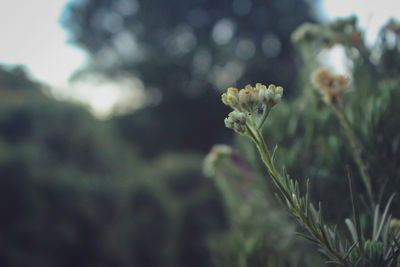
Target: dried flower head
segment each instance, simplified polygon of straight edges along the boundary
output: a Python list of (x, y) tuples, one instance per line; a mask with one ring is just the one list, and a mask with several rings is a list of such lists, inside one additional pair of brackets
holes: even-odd
[(337, 105), (342, 101), (344, 92), (349, 87), (350, 83), (350, 78), (346, 76), (342, 75), (335, 75), (328, 70), (321, 67), (312, 73), (312, 82), (314, 86), (320, 93), (324, 102), (331, 105)]
[(216, 172), (216, 168), (219, 161), (232, 155), (232, 149), (230, 146), (219, 144), (221, 145), (214, 145), (208, 154), (205, 158), (203, 164), (203, 170), (204, 174), (208, 177), (210, 177), (214, 176)]

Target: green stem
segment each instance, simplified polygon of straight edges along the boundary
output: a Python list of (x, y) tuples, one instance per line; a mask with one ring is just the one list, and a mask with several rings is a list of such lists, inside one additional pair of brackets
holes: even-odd
[(258, 149), (262, 160), (266, 166), (275, 184), (285, 196), (285, 198), (289, 200), (288, 201), (292, 200), (290, 196), (288, 188), (285, 185), (282, 181), (283, 181), (279, 174), (276, 170), (271, 160), (271, 157), (267, 146), (263, 137), (258, 128), (256, 128), (254, 121), (251, 121), (250, 125), (248, 125), (249, 130), (254, 133), (255, 138), (252, 140), (255, 142), (256, 146)]
[(367, 171), (367, 167), (362, 159), (363, 148), (353, 131), (345, 115), (342, 107), (338, 106), (332, 106), (341, 124), (344, 129), (345, 134), (350, 144), (353, 157), (359, 169), (362, 180), (366, 188), (368, 197), (373, 211), (375, 207), (375, 202), (371, 184), (371, 179)]
[(262, 126), (269, 114), (271, 109), (266, 106), (265, 107), (264, 112), (260, 122), (258, 126), (257, 125), (257, 129), (261, 129)]
[(260, 153), (262, 160), (267, 168), (272, 179), (274, 183), (277, 187), (280, 192), (288, 202), (289, 208), (292, 212), (298, 219), (303, 226), (308, 230), (315, 240), (317, 240), (321, 247), (328, 252), (339, 262), (344, 266), (348, 266), (347, 262), (341, 257), (339, 253), (332, 249), (329, 244), (326, 243), (322, 235), (309, 221), (299, 205), (294, 198), (288, 186), (282, 181), (284, 181), (275, 167), (272, 161), (268, 148), (262, 135), (258, 129), (255, 129), (251, 126), (256, 126), (252, 122), (249, 126), (254, 134), (254, 138), (252, 138), (256, 145)]

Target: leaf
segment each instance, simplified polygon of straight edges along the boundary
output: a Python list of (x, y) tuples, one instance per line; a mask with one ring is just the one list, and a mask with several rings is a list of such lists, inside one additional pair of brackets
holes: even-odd
[(279, 146), (275, 145), (272, 155), (271, 160), (272, 163), (274, 163), (277, 149), (279, 148), (277, 147)]
[(346, 266), (345, 265), (337, 261), (326, 261), (326, 264), (334, 264), (342, 266)]
[(347, 260), (348, 257), (355, 247), (357, 246), (358, 242), (354, 242), (352, 246), (349, 248), (344, 257), (344, 260)]
[(379, 209), (380, 205), (378, 204), (375, 209), (373, 221), (373, 240), (377, 241), (377, 235), (376, 235), (378, 227), (379, 215)]
[(353, 239), (353, 242), (358, 243), (357, 234), (357, 232), (353, 223), (348, 217), (346, 220), (345, 218), (345, 222)]
[(319, 244), (318, 240), (314, 239), (313, 237), (302, 233), (296, 232), (295, 234), (302, 237), (303, 238), (307, 239), (307, 240), (311, 241), (311, 242), (319, 245)]
[(363, 256), (365, 255), (363, 245), (363, 240), (361, 232), (361, 228), (360, 217), (358, 206), (353, 194), (353, 187), (352, 180), (351, 178), (349, 169), (348, 168), (348, 172), (349, 186), (351, 199), (353, 210), (354, 217), (355, 223), (355, 228), (356, 232), (357, 240), (360, 244), (360, 251)]
[(310, 183), (309, 179), (307, 179), (306, 184), (306, 211), (309, 208), (310, 204)]
[(396, 194), (392, 194), (392, 195), (389, 199), (387, 204), (386, 205), (383, 215), (382, 215), (380, 224), (376, 234), (376, 239), (374, 240), (377, 240), (381, 232), (386, 221), (386, 217), (390, 206), (393, 199), (395, 195)]

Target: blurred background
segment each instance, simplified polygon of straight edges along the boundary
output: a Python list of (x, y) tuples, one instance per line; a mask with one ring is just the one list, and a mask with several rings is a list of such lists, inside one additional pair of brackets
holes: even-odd
[[(290, 41), (292, 32), (304, 22), (324, 22), (341, 16), (356, 15), (369, 45), (374, 46), (380, 28), (400, 9), (397, 1), (378, 1), (305, 0), (76, 0), (2, 0), (0, 6), (0, 266), (215, 266), (209, 239), (228, 230), (231, 224), (220, 193), (212, 180), (202, 175), (202, 160), (214, 143), (233, 143), (233, 133), (224, 127), (223, 119), (228, 110), (220, 101), (220, 93), (230, 86), (241, 87), (250, 82), (275, 83), (284, 86), (287, 100), (295, 97), (300, 88), (298, 83), (302, 60)], [(341, 50), (332, 52), (330, 64), (340, 71), (345, 71)]]

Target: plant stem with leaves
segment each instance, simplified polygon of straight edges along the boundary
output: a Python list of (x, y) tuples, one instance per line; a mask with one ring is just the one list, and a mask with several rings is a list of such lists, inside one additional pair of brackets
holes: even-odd
[(362, 144), (358, 140), (354, 132), (351, 127), (342, 107), (337, 105), (332, 105), (333, 108), (344, 130), (344, 132), (349, 143), (354, 160), (358, 166), (361, 177), (365, 187), (367, 191), (367, 195), (373, 211), (376, 205), (372, 189), (371, 182), (371, 178), (367, 172), (367, 168), (362, 158), (363, 148)]
[[(252, 139), (256, 146), (259, 152), (263, 162), (267, 168), (270, 175), (274, 183), (281, 194), (281, 199), (283, 199), (290, 212), (294, 215), (304, 228), (308, 231), (311, 236), (308, 239), (319, 245), (329, 256), (333, 261), (343, 266), (350, 266), (342, 252), (338, 250), (341, 245), (337, 241), (335, 242), (336, 237), (334, 231), (324, 224), (322, 219), (321, 208), (317, 212), (310, 202), (309, 190), (307, 186), (306, 196), (301, 196), (298, 183), (286, 176), (283, 178), (276, 169), (274, 162), (274, 153), (271, 155), (260, 130), (256, 127), (254, 121), (250, 120), (247, 125), (248, 132), (245, 134)], [(264, 114), (268, 114), (266, 110)]]

